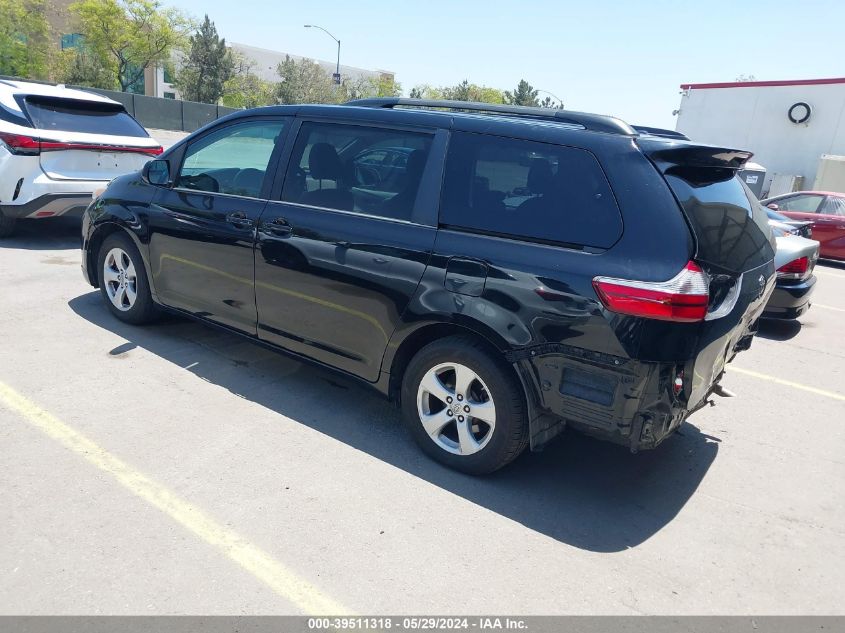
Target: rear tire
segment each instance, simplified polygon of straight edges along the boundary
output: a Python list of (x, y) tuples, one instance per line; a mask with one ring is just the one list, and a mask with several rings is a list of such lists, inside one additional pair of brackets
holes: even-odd
[(488, 474), (510, 463), (526, 448), (528, 442), (525, 397), (520, 384), (504, 360), (494, 355), (479, 341), (467, 336), (452, 336), (434, 342), (421, 349), (410, 362), (403, 377), (401, 397), (403, 419), (409, 431), (425, 453), (437, 461), (457, 470), (476, 475)]
[(16, 221), (16, 217), (11, 217), (5, 214), (0, 209), (0, 238), (4, 238), (13, 235), (15, 229)]
[(99, 249), (97, 260), (97, 272), (101, 294), (109, 310), (119, 319), (130, 324), (139, 325), (151, 322), (157, 317), (157, 309), (152, 299), (143, 260), (140, 253), (132, 239), (125, 232), (116, 232), (106, 237)]

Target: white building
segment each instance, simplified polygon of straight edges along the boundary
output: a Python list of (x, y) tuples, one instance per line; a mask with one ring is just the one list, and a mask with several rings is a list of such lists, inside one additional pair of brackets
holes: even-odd
[[(676, 129), (696, 141), (754, 151), (754, 162), (762, 164), (768, 171), (763, 188), (764, 195), (769, 191), (774, 175), (779, 179), (770, 194), (783, 193), (784, 182), (801, 189), (813, 189), (820, 159), (823, 154), (845, 155), (845, 78), (785, 81), (759, 81), (701, 84), (683, 84)], [(792, 180), (787, 176), (800, 176), (804, 179)]]
[[(232, 42), (229, 47), (254, 64), (250, 70), (261, 79), (266, 81), (275, 82), (280, 81), (277, 70), (278, 65), (285, 60), (286, 56), (298, 61), (304, 57), (288, 53), (250, 46)], [(394, 72), (385, 70), (371, 70), (340, 64), (340, 74), (343, 79), (371, 78), (376, 80), (381, 79), (394, 80)], [(178, 90), (172, 84), (161, 67), (154, 70), (154, 89), (152, 96), (172, 98), (181, 98)], [(336, 72), (336, 61), (314, 60), (330, 75)], [(180, 59), (174, 56), (174, 64), (178, 66)]]

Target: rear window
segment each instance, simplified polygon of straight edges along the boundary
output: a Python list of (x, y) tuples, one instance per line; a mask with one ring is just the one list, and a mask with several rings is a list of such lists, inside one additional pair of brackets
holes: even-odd
[(753, 269), (772, 259), (774, 254), (770, 241), (771, 237), (767, 213), (754, 195), (736, 175), (734, 170), (724, 168), (675, 166), (666, 171), (666, 179), (682, 206), (698, 243), (697, 260), (731, 271), (740, 272)]
[(26, 112), (36, 128), (41, 130), (85, 133), (132, 137), (148, 137), (146, 130), (126, 112), (122, 105), (65, 99), (36, 97), (26, 97)]
[(441, 223), (450, 227), (468, 229), (490, 234), (519, 237), (536, 241), (607, 248), (615, 243), (622, 234), (622, 220), (615, 200), (603, 171), (594, 156), (585, 150), (542, 143), (487, 135), (458, 132), (453, 134), (449, 147), (441, 206)]

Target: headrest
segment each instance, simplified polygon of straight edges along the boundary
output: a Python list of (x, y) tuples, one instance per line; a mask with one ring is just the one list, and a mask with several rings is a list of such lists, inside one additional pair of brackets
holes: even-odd
[(343, 164), (334, 147), (327, 143), (317, 143), (312, 146), (308, 159), (310, 175), (312, 178), (320, 180), (324, 179), (337, 180), (341, 179), (343, 172)]
[(238, 195), (245, 195), (258, 196), (264, 179), (265, 172), (254, 168), (247, 168), (239, 171), (234, 180), (233, 184), (234, 188), (238, 193)]

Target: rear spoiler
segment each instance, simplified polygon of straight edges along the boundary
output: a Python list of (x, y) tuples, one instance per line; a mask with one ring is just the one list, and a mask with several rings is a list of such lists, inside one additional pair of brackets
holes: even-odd
[(636, 142), (645, 154), (664, 172), (668, 169), (675, 166), (692, 167), (706, 167), (736, 170), (741, 169), (744, 165), (754, 154), (749, 151), (714, 146), (694, 144), (681, 141), (669, 141), (656, 138), (639, 137)]
[(634, 130), (643, 135), (648, 135), (689, 141), (690, 139), (682, 133), (672, 130), (647, 126), (633, 125)]

